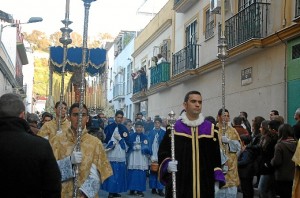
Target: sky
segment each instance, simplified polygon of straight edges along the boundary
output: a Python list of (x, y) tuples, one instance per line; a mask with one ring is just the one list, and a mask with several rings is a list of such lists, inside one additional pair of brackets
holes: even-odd
[[(109, 33), (115, 37), (121, 30), (138, 31), (147, 24), (145, 21), (149, 21), (149, 16), (136, 13), (146, 0), (98, 0), (91, 3), (89, 11), (88, 36), (96, 36), (100, 33)], [(22, 31), (31, 33), (35, 29), (44, 32), (49, 35), (60, 30), (64, 25), (61, 21), (65, 18), (66, 0), (0, 0), (1, 7), (0, 10), (12, 15), (15, 20), (20, 20), (20, 23), (27, 22), (30, 17), (43, 17), (43, 22), (22, 25)], [(81, 0), (70, 0), (70, 5), (69, 20), (73, 22), (69, 27), (75, 32), (83, 34), (84, 8), (84, 2)], [(168, 0), (148, 0), (147, 10), (142, 10), (153, 13), (161, 8)]]

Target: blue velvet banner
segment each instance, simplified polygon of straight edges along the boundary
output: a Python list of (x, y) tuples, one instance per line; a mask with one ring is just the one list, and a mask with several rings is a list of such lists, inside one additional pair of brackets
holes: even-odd
[[(97, 48), (93, 48), (91, 49), (87, 49), (86, 62), (87, 64), (86, 71), (90, 76), (94, 76), (98, 74), (102, 74), (103, 73), (105, 69), (106, 55), (106, 51), (105, 49)], [(72, 72), (74, 71), (74, 67), (80, 67), (80, 66), (82, 62), (82, 48), (76, 47), (72, 47), (67, 49), (67, 62), (65, 68), (65, 72)], [(53, 46), (55, 47), (50, 47), (50, 63), (56, 73), (60, 73), (62, 72), (63, 60), (63, 47), (59, 46)]]

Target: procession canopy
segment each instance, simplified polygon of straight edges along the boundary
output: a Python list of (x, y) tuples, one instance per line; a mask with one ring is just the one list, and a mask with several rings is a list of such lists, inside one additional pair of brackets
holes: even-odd
[[(99, 74), (101, 75), (105, 70), (106, 54), (106, 50), (101, 48), (93, 48), (91, 49), (87, 49), (86, 64), (87, 62), (86, 73), (90, 76), (94, 76)], [(71, 72), (73, 73), (76, 68), (74, 67), (80, 67), (80, 66), (82, 62), (82, 53), (83, 49), (80, 47), (72, 47), (67, 49), (67, 57), (65, 69), (65, 72)], [(63, 58), (64, 56), (63, 51), (63, 47), (59, 46), (52, 46), (54, 47), (50, 47), (50, 63), (52, 67), (54, 72), (61, 74), (62, 73), (63, 63)]]

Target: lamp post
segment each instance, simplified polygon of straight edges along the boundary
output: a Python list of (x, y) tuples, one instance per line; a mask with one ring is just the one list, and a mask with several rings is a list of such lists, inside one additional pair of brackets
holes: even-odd
[(43, 21), (43, 18), (39, 17), (31, 17), (27, 22), (21, 23), (10, 23), (6, 25), (1, 24), (0, 39), (1, 42), (2, 40), (2, 33), (4, 28), (9, 27), (18, 27), (19, 25), (26, 24), (35, 23)]

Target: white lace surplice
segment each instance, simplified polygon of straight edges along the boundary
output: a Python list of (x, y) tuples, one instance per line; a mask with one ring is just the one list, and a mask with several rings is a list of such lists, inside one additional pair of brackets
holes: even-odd
[(158, 137), (159, 137), (158, 133), (156, 133), (152, 146), (152, 153), (153, 153), (151, 157), (151, 161), (153, 162), (157, 162), (158, 160), (158, 154), (157, 156), (159, 146), (158, 143)]
[(112, 135), (111, 140), (110, 138), (110, 142), (114, 142), (115, 145), (116, 143), (115, 147), (107, 152), (107, 156), (109, 161), (120, 162), (125, 162), (126, 160), (126, 155), (125, 150), (122, 149), (118, 141), (114, 138), (114, 134), (117, 133), (119, 133), (118, 128), (119, 127), (116, 127), (113, 134)]
[[(128, 169), (144, 170), (148, 170), (149, 165), (148, 158), (147, 156), (142, 154), (141, 150), (133, 150), (130, 154), (128, 160)], [(136, 141), (134, 143), (135, 145), (140, 144), (141, 144), (140, 140), (140, 136), (138, 134), (136, 137)]]

